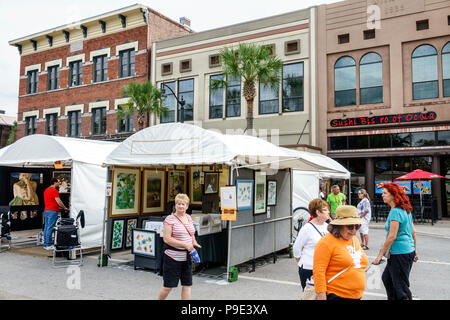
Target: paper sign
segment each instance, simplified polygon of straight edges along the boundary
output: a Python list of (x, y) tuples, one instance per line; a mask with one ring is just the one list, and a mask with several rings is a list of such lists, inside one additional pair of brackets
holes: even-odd
[(227, 209), (223, 208), (222, 211), (221, 220), (232, 221), (236, 221), (237, 219), (236, 213), (236, 209)]
[(112, 195), (112, 182), (108, 182), (107, 184), (106, 182), (106, 196), (109, 197)]
[(234, 186), (229, 186), (227, 187), (221, 187), (220, 189), (220, 193), (221, 197), (220, 199), (222, 208), (232, 209), (236, 209), (236, 187)]
[(54, 168), (57, 169), (63, 169), (63, 165), (61, 160), (57, 161), (55, 161), (54, 164)]

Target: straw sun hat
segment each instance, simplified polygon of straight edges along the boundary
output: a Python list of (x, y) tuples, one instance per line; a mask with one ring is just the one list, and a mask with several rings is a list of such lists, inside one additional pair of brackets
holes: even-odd
[(336, 208), (336, 218), (330, 222), (330, 224), (335, 225), (350, 225), (363, 224), (367, 224), (366, 222), (358, 218), (358, 212), (356, 207), (349, 205), (342, 205)]

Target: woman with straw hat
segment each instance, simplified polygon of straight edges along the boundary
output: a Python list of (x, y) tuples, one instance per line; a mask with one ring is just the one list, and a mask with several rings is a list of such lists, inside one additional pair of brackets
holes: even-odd
[(368, 264), (368, 258), (362, 249), (359, 241), (356, 235), (362, 224), (367, 223), (358, 218), (358, 211), (354, 206), (344, 205), (336, 208), (336, 218), (330, 222), (328, 229), (329, 233), (322, 238), (318, 243), (315, 249), (313, 267), (313, 271), (314, 285), (318, 300), (358, 300), (362, 298), (365, 288), (365, 269)]

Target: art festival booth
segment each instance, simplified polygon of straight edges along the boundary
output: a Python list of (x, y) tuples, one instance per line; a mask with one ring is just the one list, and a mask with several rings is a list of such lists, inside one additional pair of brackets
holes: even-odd
[[(289, 247), (291, 240), (292, 218), (292, 169), (333, 173), (334, 169), (304, 158), (302, 153), (288, 152), (262, 139), (250, 136), (236, 135), (225, 135), (218, 132), (183, 123), (157, 125), (138, 132), (121, 143), (106, 159), (104, 165), (108, 167), (108, 182), (112, 188), (105, 228), (105, 252), (130, 249), (135, 256), (135, 265), (158, 269), (162, 248), (162, 223), (165, 217), (173, 212), (174, 201), (176, 193), (186, 193), (191, 201), (188, 212), (194, 220), (197, 240), (202, 247), (198, 250), (202, 263), (217, 263), (227, 266), (227, 274), (231, 267), (268, 255)], [(147, 265), (138, 257), (147, 257), (156, 261)]]
[(102, 231), (105, 202), (106, 175), (107, 171), (102, 165), (105, 158), (117, 147), (118, 143), (34, 134), (20, 139), (11, 145), (0, 150), (0, 206), (9, 208), (11, 215), (11, 232), (27, 230), (35, 235), (28, 238), (36, 243), (36, 233), (42, 230), (44, 222), (43, 216), (44, 206), (43, 192), (50, 184), (50, 180), (54, 177), (59, 178), (62, 182), (59, 189), (61, 199), (70, 210), (70, 218), (76, 218), (81, 209), (85, 213), (84, 227), (80, 231), (81, 249), (98, 248), (102, 245)]

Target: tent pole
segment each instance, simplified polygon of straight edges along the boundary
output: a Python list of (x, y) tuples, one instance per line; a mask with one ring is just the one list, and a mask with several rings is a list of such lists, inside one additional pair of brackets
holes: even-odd
[[(231, 230), (232, 226), (231, 225), (231, 221), (227, 221), (228, 225), (228, 236), (227, 247), (228, 245), (227, 252), (227, 266), (226, 281), (230, 280), (229, 279), (230, 260), (230, 256), (231, 240)], [(233, 168), (234, 167), (230, 166), (229, 171), (230, 172), (229, 177), (229, 185), (233, 185)]]
[[(103, 266), (103, 260), (105, 244), (105, 229), (107, 225), (107, 221), (108, 201), (110, 197), (111, 196), (106, 196), (106, 191), (105, 189), (105, 194), (104, 213), (103, 222), (102, 235), (102, 239), (101, 254), (99, 260), (99, 264), (101, 269)], [(111, 171), (108, 166), (106, 178), (106, 183), (107, 185), (110, 181)]]

